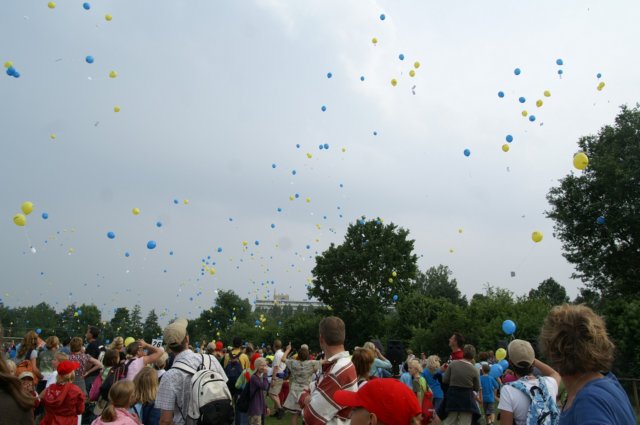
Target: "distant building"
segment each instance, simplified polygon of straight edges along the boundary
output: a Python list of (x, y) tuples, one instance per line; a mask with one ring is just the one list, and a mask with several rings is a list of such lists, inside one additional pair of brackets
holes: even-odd
[(288, 306), (295, 310), (301, 307), (304, 309), (312, 309), (324, 307), (323, 303), (316, 301), (304, 301), (290, 300), (288, 294), (279, 294), (275, 293), (273, 300), (256, 299), (255, 304), (255, 310), (269, 310), (276, 306), (282, 308)]

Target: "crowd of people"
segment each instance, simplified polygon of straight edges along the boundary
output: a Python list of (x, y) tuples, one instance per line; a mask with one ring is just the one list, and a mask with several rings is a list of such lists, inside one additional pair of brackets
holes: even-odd
[(194, 349), (189, 338), (186, 319), (175, 320), (163, 330), (163, 349), (141, 340), (126, 344), (118, 337), (108, 346), (102, 345), (99, 328), (89, 327), (84, 340), (76, 336), (63, 345), (55, 335), (41, 340), (36, 332), (28, 332), (11, 353), (0, 356), (0, 424), (76, 425), (82, 423), (121, 425), (181, 425), (186, 424), (263, 425), (267, 415), (280, 419), (289, 411), (291, 425), (296, 425), (300, 419), (307, 425), (352, 425), (493, 424), (499, 418), (501, 425), (542, 424), (636, 424), (635, 413), (625, 392), (611, 371), (614, 349), (602, 318), (586, 306), (565, 304), (554, 308), (545, 320), (539, 339), (540, 349), (548, 364), (540, 360), (530, 342), (514, 338), (506, 348), (509, 367), (498, 377), (491, 371), (496, 359), (492, 352), (477, 353), (459, 332), (449, 338), (450, 356), (444, 362), (436, 355), (421, 354), (419, 359), (410, 352), (397, 375), (392, 365), (373, 342), (367, 342), (350, 353), (345, 347), (345, 324), (339, 317), (326, 317), (320, 322), (318, 336), (321, 353), (311, 354), (306, 344), (296, 349), (277, 340), (269, 347), (257, 348), (236, 336), (228, 348), (219, 340)]

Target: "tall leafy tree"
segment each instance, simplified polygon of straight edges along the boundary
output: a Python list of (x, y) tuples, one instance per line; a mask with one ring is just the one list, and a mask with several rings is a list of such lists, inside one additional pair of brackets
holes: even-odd
[(557, 305), (565, 303), (569, 301), (569, 297), (567, 296), (565, 288), (552, 278), (548, 278), (539, 284), (537, 288), (530, 290), (528, 297), (531, 299), (539, 299), (547, 302), (551, 305)]
[(449, 300), (451, 303), (462, 306), (467, 306), (467, 301), (466, 296), (463, 296), (458, 288), (456, 279), (450, 276), (454, 273), (445, 265), (438, 265), (438, 266), (428, 268), (425, 273), (418, 273), (416, 283), (421, 291), (426, 295), (433, 298), (443, 298)]
[(314, 281), (308, 290), (309, 296), (317, 298), (331, 308), (333, 313), (341, 317), (346, 323), (348, 341), (356, 343), (360, 340), (382, 334), (382, 325), (387, 308), (393, 304), (394, 295), (401, 296), (410, 290), (417, 273), (417, 256), (413, 253), (414, 241), (408, 239), (409, 231), (392, 224), (384, 224), (381, 219), (367, 220), (363, 217), (348, 227), (344, 242), (337, 246), (333, 244), (316, 259), (316, 265), (312, 271)]
[(114, 313), (114, 317), (110, 320), (109, 325), (109, 330), (110, 340), (117, 336), (121, 336), (126, 339), (129, 335), (129, 329), (128, 325), (130, 320), (130, 316), (129, 311), (126, 307), (118, 307)]
[(143, 326), (141, 312), (141, 308), (139, 305), (135, 305), (130, 313), (130, 318), (128, 324), (128, 332), (127, 336), (130, 336), (136, 339), (142, 338), (143, 332)]
[[(220, 290), (216, 299), (215, 305), (207, 310), (203, 310), (198, 319), (195, 320), (193, 324), (192, 336), (196, 337), (199, 341), (203, 339), (210, 341), (218, 336), (226, 338), (228, 332), (236, 322), (246, 322), (248, 325), (251, 313), (251, 305), (247, 299), (242, 299), (233, 291)], [(239, 336), (244, 338), (243, 334)]]
[(589, 163), (585, 170), (576, 174), (572, 173), (560, 180), (560, 185), (551, 189), (547, 196), (551, 208), (546, 215), (555, 221), (555, 234), (563, 242), (564, 256), (577, 268), (574, 277), (580, 278), (587, 287), (607, 296), (637, 296), (640, 277), (640, 165), (640, 108), (623, 107), (614, 124), (603, 127), (598, 134), (579, 138), (578, 147), (589, 157)]
[(157, 338), (162, 335), (162, 329), (158, 323), (158, 317), (155, 311), (155, 309), (151, 309), (148, 314), (145, 320), (144, 325), (143, 336), (144, 340), (150, 343), (152, 339)]

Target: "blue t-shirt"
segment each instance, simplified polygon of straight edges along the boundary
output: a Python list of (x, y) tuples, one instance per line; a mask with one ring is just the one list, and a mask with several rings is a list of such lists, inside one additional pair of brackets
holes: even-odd
[(480, 380), (482, 391), (482, 401), (485, 403), (493, 403), (495, 400), (495, 390), (499, 389), (499, 384), (497, 380), (493, 377), (489, 375), (481, 375)]
[(423, 377), (426, 379), (428, 387), (430, 388), (433, 394), (433, 399), (440, 399), (444, 398), (444, 394), (440, 382), (436, 378), (439, 374), (441, 379), (442, 374), (438, 369), (433, 375), (426, 367), (423, 372)]
[(627, 394), (621, 386), (617, 379), (612, 373), (607, 373), (604, 378), (591, 380), (578, 392), (570, 408), (563, 411), (560, 417), (560, 425), (636, 425), (636, 418)]

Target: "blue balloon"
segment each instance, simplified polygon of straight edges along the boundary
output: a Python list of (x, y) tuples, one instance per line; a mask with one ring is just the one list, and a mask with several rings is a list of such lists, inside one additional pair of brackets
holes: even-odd
[(536, 120), (536, 116), (534, 115), (530, 115), (529, 117), (529, 121), (532, 122), (534, 122)]
[(601, 73), (597, 73), (597, 77), (599, 80), (602, 76), (602, 74)]
[(520, 68), (515, 68), (514, 71), (514, 73), (516, 76), (521, 74), (521, 72)]
[(282, 208), (280, 207), (278, 207), (277, 210), (277, 212), (282, 212)]
[(173, 202), (174, 204), (178, 204), (179, 203), (178, 199), (174, 199)]
[(43, 214), (42, 212), (42, 218), (46, 220), (46, 219), (50, 218), (49, 217), (48, 213), (44, 212)]
[(465, 149), (463, 152), (466, 157), (469, 157), (471, 153), (470, 149)]
[(222, 247), (218, 247), (217, 250), (218, 253), (221, 253), (223, 251)]
[(38, 335), (41, 334), (42, 330), (39, 328), (35, 330), (37, 331), (36, 332)]
[(296, 148), (300, 148), (300, 144), (296, 144)]
[(392, 300), (393, 298), (393, 300), (395, 303), (398, 299), (398, 295), (393, 295)]
[(377, 131), (374, 131), (373, 134), (375, 136), (379, 135), (378, 134)]
[(292, 170), (292, 175), (296, 175), (297, 174), (296, 170)]
[(90, 10), (91, 6), (90, 3), (86, 2), (84, 3), (83, 4), (83, 8), (86, 10)]
[(499, 91), (498, 93), (498, 97), (500, 98), (504, 98), (505, 95), (503, 91)]
[(276, 225), (272, 223), (271, 226), (272, 230), (273, 229), (277, 226)]
[(151, 250), (156, 248), (157, 245), (155, 241), (151, 240), (147, 242), (147, 248)]
[(329, 144), (325, 143), (323, 146), (325, 150), (329, 149)]
[(129, 257), (130, 255), (130, 253), (129, 252), (125, 252), (124, 256), (125, 254), (125, 257)]
[(557, 71), (558, 75), (562, 75), (563, 74), (563, 70), (561, 69), (560, 69)]
[(320, 151), (321, 150), (324, 148), (322, 144), (320, 144), (319, 147)]
[(563, 64), (563, 60), (559, 58), (559, 59), (556, 60), (556, 64), (559, 66), (562, 66)]
[(260, 243), (258, 240), (255, 240), (254, 243), (257, 247)]
[(399, 54), (399, 58), (400, 60), (404, 60), (405, 58), (404, 54), (400, 53), (402, 54)]
[(110, 230), (107, 234), (107, 237), (110, 239), (114, 239), (115, 237), (115, 233), (111, 231)]
[(604, 216), (599, 216), (598, 218), (597, 216), (596, 223), (600, 225), (604, 225), (606, 220)]
[(386, 17), (385, 14), (381, 14), (380, 16), (380, 20), (383, 21), (387, 18)]
[(524, 97), (519, 97), (519, 101), (520, 103), (524, 103), (526, 102), (526, 98)]
[(506, 371), (509, 367), (509, 362), (505, 359), (501, 359), (498, 364), (502, 367), (503, 371)]
[(361, 76), (360, 79), (360, 81), (365, 81), (365, 77), (363, 76)]
[(157, 223), (156, 221), (156, 225), (158, 228), (162, 227), (162, 224), (159, 220)]
[(173, 250), (172, 252), (171, 250), (169, 253), (170, 256), (173, 256), (174, 254)]
[(499, 378), (503, 373), (503, 369), (501, 365), (499, 364), (492, 364), (490, 370), (489, 375), (495, 378)]
[(325, 112), (327, 109), (326, 105), (322, 105), (321, 110), (323, 111), (321, 112)]
[(507, 142), (510, 143), (513, 141), (513, 136), (509, 134), (510, 135), (507, 135), (505, 139), (506, 139)]
[(87, 57), (86, 55), (85, 61), (90, 64), (94, 63), (94, 57), (90, 55), (88, 55)]
[(274, 169), (276, 168), (276, 164), (274, 162), (272, 165), (273, 170)]
[(507, 335), (511, 335), (515, 333), (516, 329), (516, 323), (511, 320), (505, 320), (502, 325), (502, 328), (503, 332)]
[(327, 73), (327, 78), (330, 78), (328, 79), (332, 78), (332, 73), (330, 72)]
[(256, 320), (255, 322), (256, 326), (259, 326), (260, 324), (260, 320)]
[(9, 76), (15, 76), (13, 75), (17, 72), (14, 67), (11, 66), (7, 68), (6, 73)]
[(21, 74), (17, 71), (14, 71), (13, 77), (16, 78), (20, 78)]

